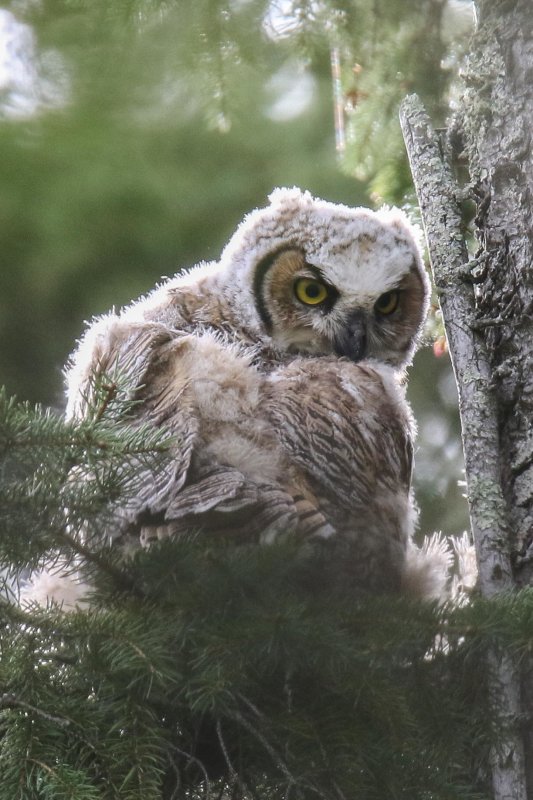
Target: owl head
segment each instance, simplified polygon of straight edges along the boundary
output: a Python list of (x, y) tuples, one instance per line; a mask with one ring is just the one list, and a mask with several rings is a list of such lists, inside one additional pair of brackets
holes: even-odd
[(219, 265), (219, 274), (226, 300), (241, 323), (261, 339), (268, 339), (276, 348), (296, 353), (344, 356), (354, 361), (370, 357), (400, 368), (410, 361), (427, 311), (429, 283), (422, 261), (417, 232), (400, 209), (383, 209), (376, 212), (363, 208), (353, 208), (316, 199), (308, 192), (295, 189), (275, 189), (269, 198), (271, 205), (248, 214), (224, 249)]

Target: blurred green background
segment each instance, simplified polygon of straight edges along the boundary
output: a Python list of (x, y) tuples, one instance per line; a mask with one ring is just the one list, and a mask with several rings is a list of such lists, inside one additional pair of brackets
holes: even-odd
[[(0, 7), (0, 382), (21, 399), (62, 407), (62, 368), (87, 320), (150, 289), (159, 278), (202, 260), (215, 259), (245, 212), (264, 204), (272, 187), (297, 185), (331, 201), (374, 206), (389, 202), (405, 206), (416, 217), (416, 208), (398, 122), (398, 103), (408, 91), (421, 93), (437, 125), (442, 125), (457, 90), (457, 69), (471, 23), (471, 4), (466, 0), (365, 0), (306, 2), (244, 0), (183, 2), (179, 0), (15, 0)], [(455, 388), (448, 357), (435, 358), (430, 335), (411, 370), (410, 396), (420, 428), (416, 461), (416, 493), (421, 509), (421, 534), (437, 529), (453, 535), (466, 527), (466, 506), (459, 483), (462, 471)], [(331, 69), (332, 55), (340, 63), (336, 84)]]

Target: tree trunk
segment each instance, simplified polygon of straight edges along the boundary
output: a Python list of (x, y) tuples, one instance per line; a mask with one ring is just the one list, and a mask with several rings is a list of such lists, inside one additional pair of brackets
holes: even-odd
[(533, 541), (533, 162), (532, 142), (533, 122), (533, 8), (530, 0), (477, 0), (478, 26), (465, 75), (467, 87), (461, 110), (460, 129), (467, 156), (470, 176), (477, 203), (476, 232), (482, 269), (476, 295), (479, 318), (477, 324), (483, 335), (488, 353), (497, 408), (502, 488), (507, 504), (512, 537), (511, 546), (516, 565), (515, 577), (520, 585), (532, 584), (533, 562), (524, 557)]
[[(464, 74), (466, 89), (452, 129), (451, 144), (466, 156), (470, 178), (469, 191), (476, 203), (475, 232), (478, 248), (475, 259), (469, 262), (460, 224), (459, 192), (428, 119), (416, 98), (408, 98), (402, 109), (402, 125), (419, 200), (458, 385), (471, 521), (478, 559), (481, 592), (487, 597), (533, 583), (533, 166), (531, 143), (533, 124), (533, 11), (530, 0), (477, 0), (478, 25)], [(529, 715), (533, 697), (531, 675), (523, 680), (522, 688), (516, 664), (510, 655), (493, 650), (489, 658), (494, 703), (505, 727), (502, 745), (492, 753), (493, 796), (499, 800), (533, 798), (533, 737)]]
[[(509, 544), (518, 586), (531, 585), (533, 581), (533, 150), (533, 8), (530, 0), (476, 0), (478, 25), (465, 75), (467, 89), (463, 102), (460, 126), (472, 184), (477, 201), (476, 234), (483, 269), (477, 291), (478, 325), (482, 330), (487, 349), (497, 410), (502, 491), (507, 505), (511, 536)], [(533, 669), (523, 677), (523, 704), (526, 723), (525, 740), (528, 796), (533, 799), (533, 736), (531, 712), (533, 705)]]

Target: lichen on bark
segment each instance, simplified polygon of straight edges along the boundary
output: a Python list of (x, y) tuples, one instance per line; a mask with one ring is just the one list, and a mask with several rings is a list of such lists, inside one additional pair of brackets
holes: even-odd
[(477, 202), (475, 233), (479, 249), (477, 255), (484, 264), (476, 291), (477, 316), (491, 368), (491, 383), (495, 396), (500, 444), (501, 483), (508, 509), (516, 569), (515, 577), (520, 586), (533, 583), (532, 547), (533, 543), (533, 226), (533, 30), (530, 0), (477, 0), (478, 25), (463, 74), (466, 88), (458, 114), (460, 138), (468, 163), (472, 190)]

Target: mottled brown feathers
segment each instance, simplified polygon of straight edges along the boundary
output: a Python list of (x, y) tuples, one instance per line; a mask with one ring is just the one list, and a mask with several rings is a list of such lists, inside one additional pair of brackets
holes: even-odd
[[(68, 375), (68, 416), (81, 418), (89, 411), (91, 383), (97, 375), (113, 371), (122, 376), (131, 398), (137, 401), (123, 423), (143, 422), (169, 430), (174, 438), (170, 457), (157, 473), (143, 472), (142, 491), (123, 508), (117, 507), (112, 535), (145, 546), (161, 538), (193, 531), (226, 535), (238, 540), (268, 542), (287, 534), (323, 544), (332, 577), (348, 576), (355, 590), (396, 591), (406, 582), (405, 567), (416, 517), (410, 491), (413, 425), (404, 394), (403, 371), (414, 350), (427, 307), (428, 286), (415, 233), (400, 211), (353, 209), (314, 199), (306, 191), (275, 190), (269, 206), (248, 214), (219, 259), (174, 277), (118, 314), (111, 314), (91, 325), (73, 358)], [(339, 341), (354, 360), (338, 357)]]

